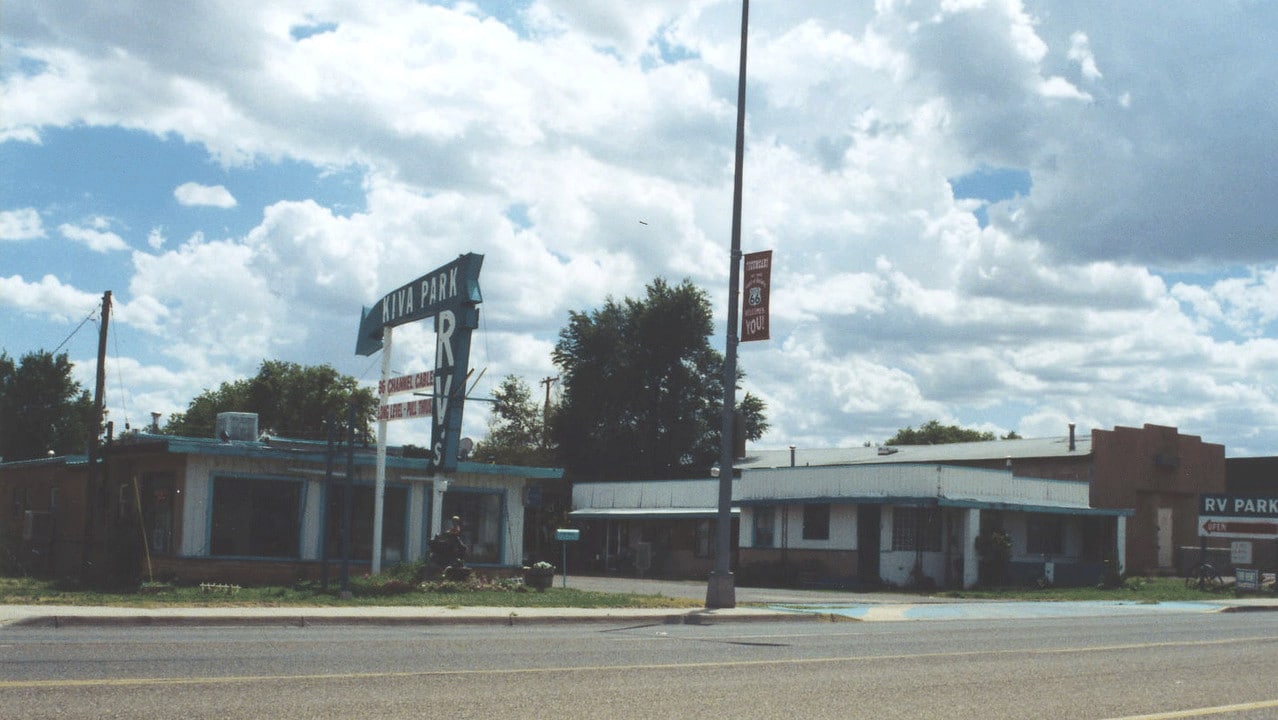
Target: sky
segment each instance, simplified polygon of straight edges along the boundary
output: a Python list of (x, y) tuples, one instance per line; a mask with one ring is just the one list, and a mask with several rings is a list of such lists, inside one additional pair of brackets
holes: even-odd
[[(643, 293), (655, 278), (696, 283), (714, 303), (717, 349), (725, 348), (741, 4), (734, 0), (452, 2), (272, 0), (172, 3), (162, 0), (7, 0), (0, 21), (0, 349), (15, 359), (35, 350), (67, 351), (85, 388), (93, 388), (101, 296), (112, 291), (105, 401), (117, 430), (183, 410), (200, 391), (255, 374), (264, 358), (328, 365), (374, 386), (382, 360), (353, 353), (361, 308), (466, 252), (483, 254), (481, 319), (470, 354), (476, 400), (513, 374), (541, 397), (540, 380), (558, 375), (550, 353), (570, 314)], [(1278, 30), (1278, 4), (1253, 0), (1058, 3), (1034, 0), (757, 1), (750, 6), (741, 250), (773, 250), (771, 340), (740, 344), (743, 389), (765, 400), (770, 429), (754, 448), (839, 447), (876, 443), (930, 420), (1034, 438), (1153, 422), (1224, 445), (1227, 457), (1278, 455), (1278, 92), (1271, 39)], [(433, 367), (434, 335), (421, 323), (396, 328), (391, 365), (397, 375)], [(390, 441), (428, 444), (429, 420), (392, 422)], [(489, 405), (467, 403), (464, 434), (483, 439)]]

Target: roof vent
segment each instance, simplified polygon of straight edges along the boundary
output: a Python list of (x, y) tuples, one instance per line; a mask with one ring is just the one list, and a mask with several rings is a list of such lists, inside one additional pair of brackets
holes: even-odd
[(223, 412), (216, 415), (215, 426), (215, 436), (224, 441), (256, 441), (258, 437), (258, 414), (243, 412)]

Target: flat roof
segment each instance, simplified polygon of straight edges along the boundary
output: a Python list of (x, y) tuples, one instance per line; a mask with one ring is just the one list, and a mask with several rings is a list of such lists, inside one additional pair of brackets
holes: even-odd
[[(111, 452), (119, 453), (131, 450), (165, 452), (173, 454), (218, 455), (296, 461), (322, 464), (327, 461), (327, 442), (270, 437), (259, 440), (222, 440), (214, 438), (198, 438), (140, 433), (133, 439), (119, 439), (109, 447)], [(459, 461), (456, 473), (463, 473), (510, 476), (531, 479), (562, 479), (563, 469), (505, 465), (466, 461)], [(392, 454), (387, 456), (386, 467), (425, 471), (429, 465), (427, 459)], [(375, 447), (357, 447), (354, 454), (354, 464), (363, 468), (376, 463)], [(347, 450), (344, 445), (334, 445), (335, 464), (344, 466)]]
[[(569, 512), (570, 517), (582, 519), (715, 519), (718, 514), (717, 508), (603, 508), (599, 509), (588, 508)], [(737, 508), (732, 508), (730, 512), (734, 515), (739, 515), (741, 511)]]
[[(1087, 457), (1091, 452), (1091, 434), (1080, 434), (1075, 437), (1074, 447), (1071, 451), (1068, 436), (927, 445), (864, 446), (845, 448), (808, 448), (797, 446), (794, 451), (794, 466), (830, 466), (873, 463), (894, 463), (903, 462), (934, 463), (1035, 458)], [(734, 468), (745, 469), (791, 467), (791, 452), (789, 448), (752, 451), (734, 462)]]

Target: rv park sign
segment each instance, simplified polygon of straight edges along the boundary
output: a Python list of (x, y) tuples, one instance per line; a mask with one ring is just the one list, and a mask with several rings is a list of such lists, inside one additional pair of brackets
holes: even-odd
[[(362, 311), (355, 354), (367, 356), (383, 349), (383, 374), (379, 389), (382, 400), (378, 421), (424, 417), (432, 417), (431, 454), (431, 471), (451, 472), (456, 470), (472, 330), (478, 327), (479, 305), (482, 301), (478, 278), (483, 261), (483, 255), (469, 253), (387, 294), (373, 306)], [(429, 371), (399, 378), (389, 377), (390, 329), (396, 326), (434, 318), (436, 341), (435, 367)], [(410, 390), (425, 390), (426, 399), (394, 404), (386, 402), (390, 395)]]
[(1278, 539), (1278, 498), (1270, 497), (1238, 496), (1207, 494), (1199, 497), (1199, 537), (1210, 537), (1248, 539)]

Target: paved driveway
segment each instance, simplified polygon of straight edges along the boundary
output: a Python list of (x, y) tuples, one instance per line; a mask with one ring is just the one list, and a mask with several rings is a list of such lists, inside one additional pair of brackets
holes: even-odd
[[(754, 588), (737, 586), (735, 590), (737, 604), (811, 604), (834, 605), (953, 603), (953, 599), (914, 594), (886, 592), (862, 593), (833, 590), (810, 590), (771, 588)], [(614, 576), (573, 576), (570, 567), (567, 583), (569, 588), (616, 593), (629, 593), (701, 600), (706, 598), (707, 582), (631, 578)], [(563, 581), (561, 576), (556, 576), (555, 587), (560, 587)]]

